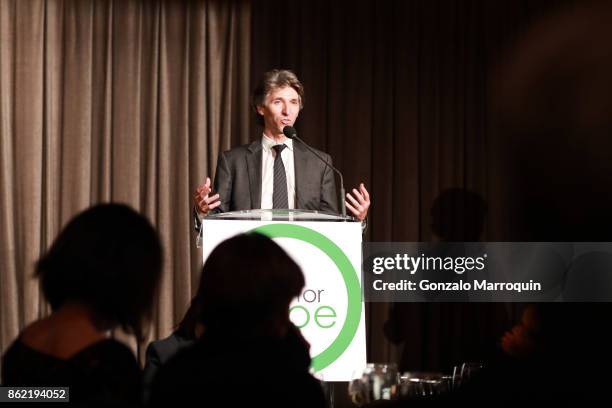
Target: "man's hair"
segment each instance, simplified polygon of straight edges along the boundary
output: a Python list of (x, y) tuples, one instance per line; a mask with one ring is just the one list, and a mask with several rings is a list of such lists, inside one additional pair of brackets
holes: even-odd
[(248, 333), (272, 321), (282, 319), (288, 316), (288, 307), (292, 299), (300, 294), (305, 284), (304, 276), (300, 268), (287, 254), (284, 250), (268, 237), (254, 233), (238, 235), (221, 243), (213, 250), (203, 267), (197, 296), (201, 303), (200, 318), (205, 327), (221, 328), (226, 332), (235, 326)]
[(266, 96), (273, 90), (286, 87), (291, 87), (298, 93), (300, 101), (300, 109), (303, 109), (304, 97), (304, 90), (303, 86), (297, 77), (295, 73), (289, 70), (283, 70), (275, 69), (265, 73), (260, 80), (253, 92), (251, 100), (251, 104), (255, 117), (256, 123), (263, 126), (264, 124), (263, 118), (257, 111), (257, 106), (260, 106), (264, 104)]
[(119, 204), (102, 204), (91, 207), (74, 217), (61, 231), (47, 252), (38, 261), (35, 274), (39, 278), (43, 294), (54, 311), (69, 301), (79, 303), (90, 307), (94, 323), (101, 329), (109, 329), (118, 325), (128, 332), (133, 332), (138, 338), (142, 336), (142, 320), (150, 316), (153, 298), (160, 278), (162, 261), (162, 249), (158, 235), (148, 220), (127, 206)]

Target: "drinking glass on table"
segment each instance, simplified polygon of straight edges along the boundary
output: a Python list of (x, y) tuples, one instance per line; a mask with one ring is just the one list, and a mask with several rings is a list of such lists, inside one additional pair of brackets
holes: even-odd
[(400, 377), (400, 382), (399, 386), (400, 390), (399, 394), (402, 399), (425, 398), (443, 394), (450, 391), (450, 376), (445, 376), (441, 373), (433, 372), (405, 372)]
[(391, 363), (389, 364), (369, 364), (362, 370), (360, 370), (353, 375), (353, 379), (349, 384), (349, 395), (352, 401), (358, 406), (362, 406), (376, 400), (388, 400), (397, 399), (398, 395), (398, 374), (396, 364)]
[(460, 365), (454, 366), (452, 375), (451, 384), (451, 388), (455, 389), (466, 383), (475, 375), (481, 370), (485, 367), (483, 363), (479, 362), (465, 362)]

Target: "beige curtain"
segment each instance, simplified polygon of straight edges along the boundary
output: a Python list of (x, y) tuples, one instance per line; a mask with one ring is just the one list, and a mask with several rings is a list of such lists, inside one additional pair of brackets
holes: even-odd
[(150, 338), (165, 337), (181, 318), (196, 288), (201, 263), (191, 226), (191, 191), (214, 169), (218, 151), (248, 141), (249, 110), (250, 8), (248, 1), (120, 1), (0, 0), (0, 352), (4, 352), (25, 325), (49, 313), (32, 274), (35, 260), (48, 247), (62, 226), (76, 213), (94, 203), (111, 201), (127, 203), (146, 214), (162, 235), (165, 252), (165, 266)]

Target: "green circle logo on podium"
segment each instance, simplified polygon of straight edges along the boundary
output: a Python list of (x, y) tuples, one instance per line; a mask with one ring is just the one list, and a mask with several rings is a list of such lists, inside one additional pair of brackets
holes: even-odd
[(361, 318), (361, 289), (357, 273), (351, 262), (342, 250), (332, 241), (317, 231), (301, 226), (289, 224), (270, 224), (255, 228), (250, 232), (257, 232), (272, 238), (293, 238), (311, 244), (327, 255), (337, 267), (343, 279), (347, 294), (347, 311), (344, 323), (336, 339), (325, 349), (312, 359), (312, 367), (315, 371), (319, 371), (327, 367), (343, 354), (351, 343), (357, 331)]

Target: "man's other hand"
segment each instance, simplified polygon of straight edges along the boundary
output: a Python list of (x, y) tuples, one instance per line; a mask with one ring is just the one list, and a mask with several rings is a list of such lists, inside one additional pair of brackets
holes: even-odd
[(209, 196), (212, 190), (211, 187), (211, 181), (209, 177), (207, 177), (205, 183), (197, 188), (194, 195), (194, 203), (197, 210), (202, 216), (206, 216), (212, 210), (217, 207), (221, 204), (219, 194)]
[(365, 220), (367, 216), (368, 210), (370, 206), (370, 196), (363, 183), (361, 183), (358, 190), (354, 188), (352, 191), (352, 196), (350, 192), (345, 195), (347, 199), (345, 202), (347, 208), (352, 212), (355, 217), (361, 221)]

